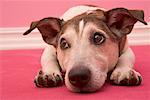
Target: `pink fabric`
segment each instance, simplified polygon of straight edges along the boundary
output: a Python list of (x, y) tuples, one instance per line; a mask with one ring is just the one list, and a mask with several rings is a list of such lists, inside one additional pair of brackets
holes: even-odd
[(58, 17), (62, 15), (65, 11), (71, 7), (83, 4), (87, 4), (96, 5), (102, 8), (111, 9), (117, 7), (125, 7), (131, 9), (143, 9), (145, 12), (145, 17), (146, 21), (150, 21), (150, 0), (0, 0), (0, 27), (20, 27), (29, 26), (31, 21), (38, 20), (42, 18), (51, 16)]
[(150, 100), (150, 66), (149, 68), (150, 62), (150, 55), (149, 50), (150, 52), (150, 46), (135, 46), (137, 47), (132, 47), (136, 55), (136, 62), (135, 66), (136, 70), (140, 71), (143, 77), (142, 85), (138, 86), (129, 87), (123, 86), (114, 86), (108, 83), (105, 84), (102, 89), (97, 92), (88, 94), (73, 93), (67, 90), (65, 86), (53, 88), (36, 88), (33, 82), (35, 76), (37, 72), (40, 67), (40, 57), (42, 53), (43, 50), (18, 50), (0, 51), (0, 69), (1, 67), (0, 74), (0, 79), (1, 77), (0, 86), (0, 100), (111, 100)]

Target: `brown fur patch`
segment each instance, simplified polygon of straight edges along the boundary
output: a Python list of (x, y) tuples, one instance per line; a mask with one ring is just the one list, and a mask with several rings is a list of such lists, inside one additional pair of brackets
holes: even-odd
[(110, 31), (105, 22), (105, 18), (104, 11), (103, 11), (99, 9), (97, 10), (93, 10), (92, 12), (88, 13), (86, 12), (80, 15), (76, 16), (70, 20), (69, 20), (66, 22), (64, 24), (62, 28), (61, 34), (63, 34), (65, 30), (69, 27), (73, 27), (78, 35), (79, 31), (79, 22), (82, 20), (84, 20), (84, 25), (86, 25), (86, 23), (90, 23), (90, 22), (94, 24), (100, 29), (104, 31), (111, 37), (114, 39), (115, 39), (115, 35)]

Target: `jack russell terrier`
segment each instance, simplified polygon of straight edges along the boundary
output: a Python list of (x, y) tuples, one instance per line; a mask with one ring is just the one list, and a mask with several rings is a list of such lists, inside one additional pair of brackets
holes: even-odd
[[(147, 24), (144, 20), (144, 12), (141, 10), (130, 10), (123, 8), (117, 8), (106, 11), (96, 6), (83, 5), (85, 6), (78, 6), (71, 8), (65, 12), (63, 16), (59, 18), (52, 17), (44, 18), (38, 21), (32, 22), (30, 28), (23, 34), (25, 35), (29, 34), (33, 29), (37, 28), (41, 34), (43, 39), (48, 45), (45, 49), (42, 55), (41, 60), (41, 65), (42, 67), (35, 78), (35, 83), (37, 87), (53, 87), (62, 85), (64, 80), (66, 85), (68, 89), (74, 92), (93, 92), (100, 89), (103, 85), (108, 76), (108, 78), (113, 84), (129, 86), (140, 85), (142, 79), (140, 73), (133, 69), (134, 65), (135, 59), (134, 53), (128, 45), (127, 36), (132, 30), (134, 25), (137, 21), (141, 22), (146, 25)], [(64, 79), (63, 80), (62, 72), (65, 73)], [(107, 74), (111, 72), (110, 76)]]

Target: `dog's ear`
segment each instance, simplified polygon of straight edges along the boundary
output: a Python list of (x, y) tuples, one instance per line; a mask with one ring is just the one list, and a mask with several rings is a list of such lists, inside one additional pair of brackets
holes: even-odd
[(37, 21), (31, 23), (30, 28), (22, 35), (26, 35), (28, 34), (33, 30), (36, 28), (40, 31), (41, 34), (44, 41), (49, 44), (56, 46), (57, 44), (57, 38), (59, 33), (61, 29), (62, 20), (58, 19), (60, 18), (47, 17), (49, 18), (45, 18), (41, 20)]
[(116, 8), (111, 10), (110, 10), (106, 12), (105, 13), (106, 18), (106, 22), (111, 31), (118, 37), (120, 38), (130, 33), (134, 25), (137, 21), (139, 21), (146, 25), (148, 24), (144, 21), (144, 12), (141, 10), (128, 10), (124, 8)]

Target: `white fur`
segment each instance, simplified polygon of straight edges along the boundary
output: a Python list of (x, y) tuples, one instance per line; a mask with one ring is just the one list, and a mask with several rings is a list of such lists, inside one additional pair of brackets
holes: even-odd
[(41, 57), (41, 62), (42, 70), (44, 73), (49, 75), (50, 74), (54, 75), (53, 74), (53, 73), (56, 74), (61, 75), (59, 69), (59, 65), (57, 61), (56, 55), (56, 51), (55, 47), (51, 46), (53, 45), (48, 45), (44, 50), (44, 51)]
[(81, 35), (83, 31), (84, 27), (84, 20), (82, 19), (79, 23), (79, 35)]
[(141, 76), (140, 73), (139, 73), (134, 70), (133, 69), (135, 61), (135, 56), (132, 50), (128, 45), (127, 47), (127, 41), (126, 44), (126, 50), (125, 48), (122, 54), (119, 58), (118, 62), (115, 69), (111, 75), (110, 79), (113, 80), (115, 80), (115, 83), (118, 84), (119, 84), (121, 80), (126, 79), (124, 78), (129, 79), (130, 78), (131, 72), (132, 71), (135, 73), (136, 77), (137, 80), (139, 75), (140, 76)]

